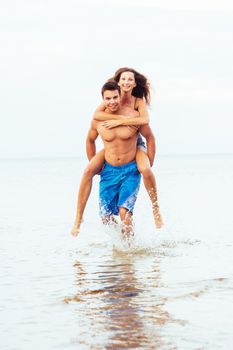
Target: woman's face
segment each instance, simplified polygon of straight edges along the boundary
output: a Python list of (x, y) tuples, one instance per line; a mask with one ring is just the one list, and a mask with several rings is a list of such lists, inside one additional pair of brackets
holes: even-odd
[(120, 78), (118, 84), (123, 92), (132, 92), (133, 89), (136, 85), (134, 74), (133, 72), (126, 72), (128, 71), (121, 73)]

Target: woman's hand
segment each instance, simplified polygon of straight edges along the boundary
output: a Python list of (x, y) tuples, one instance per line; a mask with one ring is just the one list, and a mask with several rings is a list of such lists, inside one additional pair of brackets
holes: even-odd
[(118, 126), (122, 125), (122, 120), (107, 120), (109, 121), (104, 121), (102, 125), (106, 128), (109, 129), (114, 128)]

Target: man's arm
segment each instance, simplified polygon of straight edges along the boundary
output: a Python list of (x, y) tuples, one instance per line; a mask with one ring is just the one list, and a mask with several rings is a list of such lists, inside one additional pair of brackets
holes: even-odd
[(96, 146), (95, 141), (99, 135), (96, 126), (96, 122), (93, 120), (92, 119), (90, 130), (89, 128), (88, 134), (86, 140), (86, 151), (87, 157), (89, 161), (95, 156), (96, 152)]
[(147, 151), (148, 157), (150, 161), (150, 165), (153, 166), (156, 150), (156, 143), (154, 135), (149, 125), (144, 125), (139, 128), (139, 132), (145, 137), (147, 146)]

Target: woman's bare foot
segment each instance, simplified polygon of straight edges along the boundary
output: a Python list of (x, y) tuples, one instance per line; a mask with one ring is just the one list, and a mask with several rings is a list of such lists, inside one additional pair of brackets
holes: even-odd
[(162, 217), (159, 210), (159, 206), (157, 205), (156, 205), (153, 210), (153, 214), (156, 227), (158, 229), (162, 228), (163, 224), (164, 225)]
[(160, 213), (159, 213), (154, 216), (154, 217), (156, 228), (158, 229), (162, 228), (163, 224), (164, 225), (162, 217)]
[(74, 227), (70, 230), (72, 231), (70, 232), (73, 237), (77, 237), (80, 231), (80, 230), (81, 229), (76, 226), (72, 226)]
[(71, 232), (70, 232), (73, 237), (77, 237), (80, 232), (80, 228), (81, 224), (83, 221), (83, 220), (78, 223), (77, 224), (75, 223), (71, 230)]

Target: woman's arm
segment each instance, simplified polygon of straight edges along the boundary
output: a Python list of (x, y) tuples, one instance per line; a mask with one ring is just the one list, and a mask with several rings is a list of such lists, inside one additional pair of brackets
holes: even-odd
[(130, 126), (131, 125), (135, 125), (139, 126), (146, 125), (149, 123), (149, 117), (145, 101), (142, 99), (137, 99), (137, 106), (139, 114), (139, 116), (137, 117), (133, 117), (129, 115), (123, 115), (106, 113), (105, 110), (105, 106), (103, 102), (100, 106), (99, 106), (95, 112), (93, 117), (95, 120), (104, 121), (104, 126), (107, 128), (112, 128), (116, 127), (120, 125)]
[[(106, 128), (110, 129), (121, 125), (128, 126), (136, 126), (134, 125), (139, 126), (148, 125), (149, 121), (149, 117), (145, 101), (142, 99), (137, 99), (137, 107), (139, 115), (135, 117), (131, 115), (132, 116), (122, 115), (124, 116), (118, 115), (119, 119), (111, 120), (112, 118), (109, 120), (105, 120), (103, 124)], [(133, 112), (136, 113), (136, 111)]]
[(94, 113), (93, 118), (94, 120), (103, 121), (116, 120), (120, 120), (124, 118), (124, 116), (122, 115), (113, 114), (105, 112), (105, 110), (106, 108), (104, 103), (102, 103), (96, 110)]
[(149, 117), (145, 101), (144, 100), (140, 98), (140, 100), (138, 97), (136, 107), (139, 113), (139, 116), (137, 117), (130, 117), (126, 119), (126, 117), (125, 116), (120, 125), (133, 125), (140, 126), (149, 124)]

